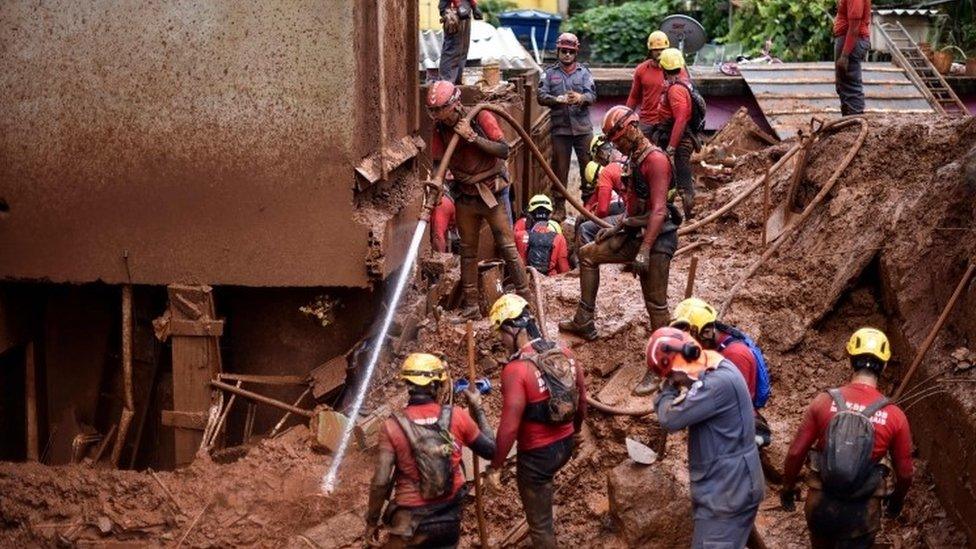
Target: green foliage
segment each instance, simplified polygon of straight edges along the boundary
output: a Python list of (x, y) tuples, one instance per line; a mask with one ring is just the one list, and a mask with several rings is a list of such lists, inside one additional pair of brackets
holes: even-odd
[(498, 15), (506, 11), (517, 8), (518, 4), (515, 0), (480, 0), (477, 4), (484, 16), (484, 20), (496, 27), (500, 26)]
[(735, 12), (732, 31), (726, 39), (728, 43), (740, 42), (743, 46), (743, 52), (749, 55), (759, 54), (767, 38), (773, 41), (772, 54), (786, 61), (814, 61), (832, 59), (832, 31), (833, 19), (831, 12), (836, 4), (836, 0), (744, 0), (742, 8)]
[(722, 43), (725, 37), (728, 32), (728, 0), (724, 1), (718, 0), (699, 0), (698, 5), (701, 14), (699, 19), (706, 31), (707, 35), (711, 41)]
[(592, 59), (606, 63), (620, 63), (635, 64), (645, 59), (647, 53), (646, 42), (649, 33), (656, 28), (662, 19), (669, 14), (680, 12), (685, 3), (680, 0), (641, 0), (622, 4), (618, 6), (604, 5), (589, 9), (570, 18), (562, 30), (577, 34), (583, 42), (590, 45)]

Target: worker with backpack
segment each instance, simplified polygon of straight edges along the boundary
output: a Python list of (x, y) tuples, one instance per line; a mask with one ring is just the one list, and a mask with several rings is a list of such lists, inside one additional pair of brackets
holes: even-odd
[[(846, 349), (855, 373), (849, 384), (820, 394), (811, 403), (791, 444), (784, 464), (784, 482), (780, 496), (784, 509), (793, 510), (798, 492), (795, 484), (808, 453), (813, 474), (808, 477), (809, 488), (804, 509), (813, 548), (870, 548), (880, 526), (882, 509), (891, 518), (899, 515), (913, 478), (912, 443), (908, 420), (901, 409), (887, 400), (877, 389), (878, 381), (891, 355), (890, 343), (884, 333), (877, 329), (865, 327), (856, 331), (849, 340)], [(889, 471), (879, 461), (890, 454), (894, 472), (894, 489), (887, 494), (885, 479)]]
[[(380, 518), (388, 530), (390, 539), (384, 547), (455, 547), (459, 542), (462, 504), (467, 491), (464, 475), (461, 469), (461, 445), (468, 446), (476, 455), (490, 460), (495, 454), (495, 444), (481, 402), (480, 393), (472, 386), (464, 392), (470, 411), (440, 403), (441, 392), (451, 390), (445, 364), (436, 356), (424, 353), (412, 353), (403, 361), (400, 376), (407, 386), (409, 398), (406, 408), (394, 413), (385, 422), (379, 432), (379, 457), (371, 483), (366, 516), (366, 540), (368, 545), (379, 546)], [(393, 499), (383, 512), (383, 507), (393, 492)]]
[(586, 392), (582, 367), (578, 366), (568, 349), (543, 337), (526, 301), (516, 294), (505, 294), (494, 303), (490, 312), (490, 321), (513, 358), (502, 370), (501, 383), (503, 404), (496, 439), (496, 451), (488, 472), (488, 485), (496, 490), (500, 484), (500, 471), (514, 443), (518, 442), (516, 458), (516, 479), (533, 549), (552, 549), (556, 547), (552, 507), (555, 474), (569, 461), (575, 446), (575, 435), (580, 433), (586, 413)]

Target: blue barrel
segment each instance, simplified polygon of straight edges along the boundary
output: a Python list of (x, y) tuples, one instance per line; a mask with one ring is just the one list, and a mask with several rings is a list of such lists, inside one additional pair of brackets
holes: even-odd
[(539, 48), (546, 50), (554, 50), (562, 19), (559, 15), (538, 10), (530, 9), (523, 9), (503, 12), (498, 17), (501, 26), (509, 27), (524, 45), (531, 50), (531, 36), (534, 30), (536, 42)]

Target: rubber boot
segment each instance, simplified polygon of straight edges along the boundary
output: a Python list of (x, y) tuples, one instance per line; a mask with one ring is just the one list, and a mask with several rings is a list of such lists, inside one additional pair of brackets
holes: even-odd
[(594, 316), (594, 309), (580, 301), (575, 315), (572, 320), (560, 321), (558, 325), (559, 331), (576, 335), (588, 341), (594, 340), (598, 338), (598, 334), (595, 327)]
[(657, 389), (658, 383), (658, 379), (656, 375), (649, 370), (633, 390), (633, 395), (638, 396), (646, 396), (652, 394)]
[(464, 288), (464, 297), (460, 317), (464, 320), (480, 320), (482, 316), (479, 303), (479, 293), (477, 289)]

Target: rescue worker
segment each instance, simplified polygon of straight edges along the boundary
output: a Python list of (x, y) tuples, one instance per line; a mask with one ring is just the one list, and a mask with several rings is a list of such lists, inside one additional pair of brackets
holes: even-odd
[(580, 433), (586, 414), (585, 385), (582, 368), (576, 365), (571, 352), (561, 345), (544, 339), (524, 299), (514, 294), (505, 294), (491, 308), (490, 319), (506, 348), (513, 353), (511, 361), (503, 368), (501, 383), (503, 404), (496, 439), (496, 452), (487, 473), (489, 486), (497, 491), (500, 484), (500, 471), (514, 443), (518, 441), (516, 460), (516, 478), (533, 548), (551, 549), (556, 547), (552, 508), (555, 474), (569, 461), (575, 445), (574, 434)]
[[(866, 326), (853, 333), (845, 348), (854, 372), (850, 384), (817, 395), (807, 409), (797, 433), (790, 446), (784, 465), (784, 481), (780, 497), (784, 508), (793, 511), (798, 493), (796, 483), (805, 460), (809, 457), (813, 475), (808, 476), (808, 490), (805, 511), (812, 546), (816, 549), (827, 548), (871, 548), (880, 525), (882, 506), (886, 515), (893, 518), (899, 515), (913, 479), (912, 444), (910, 428), (906, 416), (898, 406), (889, 403), (877, 388), (878, 381), (891, 355), (890, 345), (884, 332)], [(838, 465), (827, 448), (841, 446), (856, 447), (859, 437), (851, 437), (849, 429), (831, 428), (839, 418), (837, 410), (851, 410), (865, 420), (866, 425), (873, 426), (873, 436), (869, 430), (863, 439), (866, 474), (858, 482), (839, 488), (835, 467), (856, 467), (850, 459)], [(894, 490), (886, 496), (882, 477), (887, 475), (887, 469), (879, 461), (889, 454), (894, 468)], [(849, 434), (842, 439), (834, 438), (845, 432)]]
[(439, 64), (439, 78), (454, 84), (461, 84), (462, 77), (467, 58), (470, 43), (471, 19), (482, 19), (482, 14), (477, 4), (477, 0), (439, 0), (438, 7), (443, 28), (443, 39)]
[(530, 199), (526, 216), (519, 219), (514, 228), (516, 245), (520, 256), (525, 263), (544, 275), (565, 273), (570, 270), (568, 255), (568, 245), (562, 231), (560, 224), (550, 219), (553, 208), (552, 202), (547, 195), (535, 195)]
[(695, 149), (695, 141), (694, 130), (690, 127), (693, 111), (692, 83), (686, 78), (682, 77), (681, 72), (684, 67), (684, 56), (680, 50), (670, 48), (663, 51), (660, 58), (660, 64), (665, 74), (665, 87), (658, 106), (657, 123), (652, 132), (652, 140), (672, 157), (674, 164), (676, 183), (682, 195), (682, 204), (685, 218), (692, 219), (694, 212), (693, 204), (695, 194), (691, 161), (691, 156)]
[[(653, 127), (658, 123), (657, 111), (661, 96), (664, 91), (665, 85), (664, 72), (659, 63), (661, 52), (670, 47), (669, 39), (666, 33), (659, 30), (650, 33), (647, 40), (648, 59), (638, 65), (635, 70), (632, 85), (626, 103), (627, 107), (635, 110), (639, 113), (641, 130), (650, 138)], [(691, 79), (683, 67), (681, 73), (682, 78)]]
[[(613, 145), (600, 136), (596, 136), (591, 143), (591, 158), (597, 159), (588, 164), (585, 171), (584, 179), (593, 190), (585, 201), (584, 206), (590, 212), (609, 223), (614, 223), (625, 210), (625, 206), (621, 195), (625, 192), (622, 178), (625, 162), (621, 154), (614, 149)], [(578, 247), (593, 241), (600, 228), (596, 223), (581, 216), (579, 225), (576, 231)]]
[(462, 316), (469, 319), (480, 318), (478, 283), (478, 245), (482, 222), (487, 222), (499, 253), (508, 265), (508, 271), (517, 290), (521, 295), (531, 297), (524, 265), (516, 249), (505, 189), (510, 185), (504, 163), (510, 153), (502, 131), (493, 115), (487, 111), (480, 111), (471, 124), (465, 121), (467, 110), (460, 104), (460, 90), (450, 82), (436, 81), (429, 87), (427, 98), (428, 111), (435, 122), (431, 142), (431, 156), (436, 166), (440, 161), (454, 132), (461, 138), (449, 165), (454, 178), (456, 222), (461, 242), (461, 280), (464, 302)]
[[(551, 109), (552, 168), (565, 188), (574, 149), (582, 178), (585, 165), (590, 161), (588, 147), (593, 135), (588, 107), (596, 101), (595, 83), (589, 69), (577, 62), (579, 40), (573, 33), (563, 33), (558, 38), (556, 44), (559, 62), (547, 67), (542, 77), (537, 94), (538, 103)], [(553, 218), (560, 222), (566, 218), (565, 197), (556, 193)]]
[(638, 116), (634, 111), (623, 106), (614, 106), (606, 114), (603, 121), (603, 133), (621, 153), (628, 156), (624, 201), (627, 210), (613, 226), (600, 231), (594, 241), (580, 248), (580, 299), (574, 318), (559, 323), (559, 330), (590, 340), (599, 337), (594, 322), (596, 300), (600, 278), (600, 265), (610, 263), (631, 263), (634, 272), (640, 280), (645, 305), (653, 329), (667, 325), (670, 318), (667, 305), (667, 292), (670, 261), (677, 247), (677, 228), (680, 221), (667, 199), (671, 178), (671, 166), (666, 154), (647, 140), (638, 127)]
[(838, 0), (837, 11), (834, 21), (833, 31), (834, 41), (836, 90), (840, 99), (842, 116), (861, 114), (864, 112), (865, 101), (862, 80), (862, 64), (870, 47), (871, 0)]
[(746, 546), (759, 506), (764, 496), (764, 481), (752, 422), (742, 420), (752, 414), (752, 405), (745, 382), (735, 366), (715, 351), (703, 350), (689, 334), (672, 327), (658, 328), (651, 336), (645, 350), (648, 369), (664, 380), (654, 404), (660, 424), (670, 433), (688, 428), (688, 461), (694, 526), (692, 548), (699, 549), (710, 547), (742, 548)]
[(449, 192), (444, 192), (440, 201), (434, 208), (431, 214), (430, 225), (430, 234), (431, 248), (435, 251), (443, 253), (451, 252), (451, 233), (456, 230), (454, 199)]
[(464, 475), (461, 469), (461, 444), (467, 446), (478, 456), (491, 460), (495, 452), (495, 443), (481, 403), (479, 392), (472, 386), (464, 392), (470, 410), (439, 404), (440, 392), (451, 389), (444, 363), (434, 355), (414, 352), (404, 360), (399, 377), (405, 381), (409, 397), (407, 406), (387, 419), (379, 432), (379, 457), (371, 483), (366, 516), (366, 541), (377, 545), (383, 505), (393, 492), (393, 501), (383, 515), (391, 538), (386, 547), (455, 547), (459, 541), (462, 505), (466, 492)]

